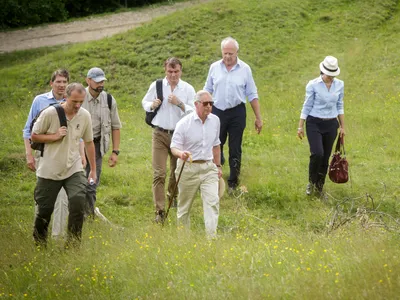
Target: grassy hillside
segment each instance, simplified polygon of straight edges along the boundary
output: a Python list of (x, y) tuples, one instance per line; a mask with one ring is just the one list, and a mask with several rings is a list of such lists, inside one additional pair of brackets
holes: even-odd
[[(308, 1), (292, 0), (240, 1), (217, 1), (162, 18), (130, 32), (95, 42), (0, 55), (0, 142), (0, 240), (2, 245), (0, 259), (0, 297), (51, 299), (55, 298), (98, 299), (261, 299), (268, 298), (334, 299), (397, 298), (400, 289), (399, 246), (400, 153), (397, 134), (400, 130), (399, 41), (400, 22), (399, 3), (394, 0), (338, 0)], [(163, 60), (172, 55), (183, 60), (183, 79), (191, 83), (197, 91), (203, 87), (210, 63), (220, 58), (220, 40), (230, 35), (240, 42), (239, 57), (251, 66), (259, 91), (262, 113), (265, 124), (260, 137), (253, 130), (254, 117), (249, 105), (244, 141), (242, 183), (249, 192), (222, 198), (218, 241), (205, 241), (200, 200), (194, 206), (191, 235), (187, 235), (175, 226), (175, 211), (171, 212), (170, 224), (163, 230), (151, 223), (153, 216), (151, 189), (151, 129), (145, 124), (141, 101), (151, 81), (163, 76)], [(117, 99), (123, 125), (121, 151), (118, 165), (114, 170), (104, 166), (98, 204), (103, 213), (122, 230), (98, 221), (85, 225), (82, 249), (65, 253), (59, 243), (51, 244), (47, 252), (37, 252), (31, 239), (35, 177), (25, 166), (22, 130), (34, 95), (47, 91), (49, 76), (56, 68), (65, 67), (72, 73), (72, 81), (84, 82), (87, 69), (97, 65), (105, 70), (108, 80), (106, 87)], [(306, 197), (304, 191), (307, 180), (308, 142), (296, 139), (296, 130), (307, 81), (319, 75), (318, 65), (327, 54), (338, 57), (341, 70), (339, 78), (345, 81), (346, 148), (350, 165), (351, 182), (345, 185), (325, 184), (330, 197), (328, 204)]]

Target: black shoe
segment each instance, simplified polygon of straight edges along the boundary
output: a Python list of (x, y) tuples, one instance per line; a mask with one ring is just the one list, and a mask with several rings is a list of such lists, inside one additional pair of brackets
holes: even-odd
[(165, 212), (163, 210), (159, 210), (156, 214), (154, 222), (158, 224), (163, 224), (165, 219)]
[(314, 190), (314, 185), (312, 183), (308, 183), (306, 189), (306, 193), (309, 197), (310, 196), (313, 194)]

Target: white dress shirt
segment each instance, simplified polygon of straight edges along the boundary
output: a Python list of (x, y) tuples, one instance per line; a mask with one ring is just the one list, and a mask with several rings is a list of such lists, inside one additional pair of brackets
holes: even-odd
[(189, 151), (192, 155), (193, 160), (213, 160), (213, 147), (220, 145), (219, 135), (220, 133), (220, 120), (216, 115), (212, 114), (208, 115), (204, 123), (202, 121), (195, 111), (180, 120), (177, 124), (171, 142), (171, 148), (176, 148), (182, 151)]
[[(194, 110), (194, 103), (195, 91), (193, 86), (180, 79), (177, 85), (173, 91), (171, 91), (171, 87), (166, 78), (163, 78), (163, 98), (161, 106), (156, 115), (152, 121), (152, 125), (168, 130), (174, 130), (177, 123), (184, 115), (189, 113)], [(145, 111), (151, 112), (151, 106), (153, 102), (157, 97), (156, 86), (156, 80), (150, 86), (148, 91), (144, 97), (142, 101), (142, 105)], [(180, 101), (184, 103), (185, 110), (184, 112), (176, 105), (172, 104), (168, 102), (168, 95), (174, 94)]]

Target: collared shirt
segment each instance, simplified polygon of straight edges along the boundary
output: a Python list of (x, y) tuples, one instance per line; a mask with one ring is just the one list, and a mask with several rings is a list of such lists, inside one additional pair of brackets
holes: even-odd
[[(93, 140), (92, 127), (90, 115), (88, 111), (81, 107), (76, 115), (70, 120), (66, 119), (68, 128), (67, 135), (63, 138), (57, 141), (45, 144), (43, 155), (39, 160), (39, 162), (36, 173), (38, 177), (55, 180), (62, 180), (69, 177), (73, 174), (77, 172), (83, 171), (80, 153), (79, 150), (81, 137), (85, 142), (89, 142)], [(53, 134), (57, 132), (60, 127), (60, 123), (57, 111), (54, 107), (50, 107), (42, 112), (34, 125), (32, 131), (37, 134)]]
[(209, 114), (203, 124), (202, 120), (197, 115), (196, 110), (190, 114), (182, 118), (177, 124), (171, 142), (171, 148), (176, 148), (182, 151), (189, 151), (192, 155), (192, 160), (213, 160), (213, 147), (220, 145), (219, 135), (220, 131), (220, 120), (215, 114)]
[(55, 98), (52, 91), (36, 96), (33, 101), (31, 107), (25, 126), (23, 130), (23, 137), (24, 139), (28, 139), (31, 137), (30, 126), (33, 120), (41, 110), (47, 107), (52, 104), (64, 102), (65, 100), (66, 99), (59, 100), (55, 99)]
[[(177, 123), (184, 115), (189, 113), (194, 110), (194, 103), (195, 91), (192, 85), (180, 79), (177, 85), (173, 91), (171, 91), (171, 87), (166, 78), (163, 78), (163, 98), (161, 106), (156, 115), (152, 121), (152, 124), (167, 130), (174, 130)], [(152, 103), (157, 98), (156, 85), (156, 80), (150, 86), (148, 91), (144, 97), (142, 101), (142, 105), (145, 111), (150, 112)], [(168, 102), (168, 95), (174, 94), (180, 101), (184, 103), (184, 112), (177, 106)]]
[(103, 126), (109, 126), (109, 124), (105, 124), (110, 120), (111, 130), (120, 129), (122, 126), (120, 120), (116, 103), (116, 102), (113, 96), (112, 99), (111, 113), (110, 115), (107, 100), (107, 93), (104, 91), (99, 94), (97, 98), (95, 98), (91, 95), (89, 91), (89, 87), (86, 88), (86, 94), (84, 102), (81, 106), (90, 112), (92, 120), (93, 132), (94, 137), (101, 137), (102, 119), (102, 112), (101, 108), (106, 109), (106, 114), (111, 116), (111, 118), (103, 118)]
[(336, 118), (340, 114), (344, 114), (344, 105), (343, 101), (344, 91), (344, 82), (336, 78), (335, 77), (333, 81), (329, 90), (328, 89), (323, 81), (321, 76), (320, 76), (308, 82), (306, 89), (305, 101), (304, 102), (303, 107), (300, 118), (306, 120), (308, 115), (319, 118)]
[(203, 89), (213, 94), (214, 106), (223, 111), (237, 106), (242, 103), (246, 103), (246, 96), (249, 102), (259, 98), (258, 97), (257, 88), (253, 78), (251, 68), (245, 63), (238, 58), (237, 59), (237, 63), (229, 72), (227, 69), (222, 59), (211, 64), (206, 82)]

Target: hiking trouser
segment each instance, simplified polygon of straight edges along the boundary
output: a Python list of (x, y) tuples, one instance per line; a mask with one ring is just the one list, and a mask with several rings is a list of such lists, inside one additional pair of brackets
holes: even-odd
[(62, 187), (64, 188), (68, 197), (68, 206), (69, 210), (68, 223), (68, 239), (76, 239), (80, 241), (82, 229), (85, 198), (87, 181), (84, 172), (78, 172), (65, 179), (61, 180), (54, 180), (38, 177), (34, 193), (34, 198), (38, 209), (35, 217), (33, 237), (37, 243), (45, 243), (47, 239), (48, 229), (49, 224), (58, 193)]
[[(219, 215), (218, 176), (218, 170), (216, 166), (212, 161), (210, 161), (203, 163), (192, 163), (186, 162), (178, 185), (179, 191), (177, 213), (178, 223), (179, 223), (188, 228), (190, 227), (190, 212), (196, 192), (200, 189), (201, 198), (203, 202), (203, 209), (205, 226), (206, 232), (208, 237), (215, 237), (217, 229)], [(178, 160), (176, 171), (176, 176), (178, 176), (183, 162), (182, 160)]]
[(176, 183), (175, 171), (176, 167), (177, 158), (171, 153), (170, 147), (172, 135), (171, 133), (165, 132), (157, 128), (154, 128), (152, 136), (152, 156), (153, 178), (152, 190), (153, 192), (153, 199), (155, 207), (156, 212), (165, 210), (165, 185), (167, 169), (167, 165), (168, 155), (170, 158), (169, 160), (170, 164), (170, 170), (168, 186), (168, 194), (171, 195), (173, 194), (173, 190)]
[[(56, 239), (65, 236), (66, 232), (66, 227), (68, 215), (68, 198), (64, 188), (61, 188), (56, 200), (54, 208), (52, 227), (52, 237)], [(37, 167), (41, 156), (40, 155), (40, 151), (36, 151), (35, 163)], [(35, 205), (35, 217), (37, 213), (37, 205)]]

